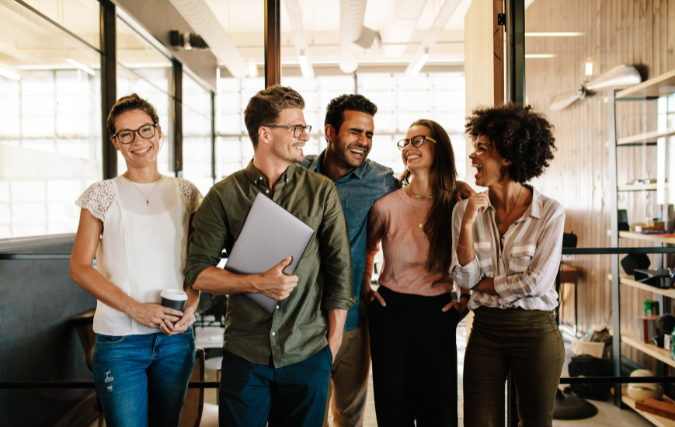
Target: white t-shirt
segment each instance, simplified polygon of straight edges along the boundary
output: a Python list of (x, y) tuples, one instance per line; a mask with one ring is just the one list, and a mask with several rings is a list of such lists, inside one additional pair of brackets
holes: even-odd
[[(145, 184), (134, 183), (122, 176), (92, 184), (76, 202), (78, 206), (89, 211), (104, 224), (96, 254), (97, 270), (107, 279), (136, 301), (144, 303), (160, 303), (160, 291), (166, 289), (183, 290), (184, 277), (182, 272), (186, 258), (190, 215), (196, 211), (203, 197), (194, 184), (184, 179), (165, 176), (155, 183)], [(92, 329), (95, 333), (115, 336), (156, 333), (160, 330), (140, 325), (125, 314), (98, 301)]]

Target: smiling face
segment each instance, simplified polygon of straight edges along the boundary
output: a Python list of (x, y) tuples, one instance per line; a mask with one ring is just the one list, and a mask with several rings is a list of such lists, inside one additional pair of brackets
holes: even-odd
[[(270, 145), (270, 150), (272, 155), (281, 160), (290, 164), (304, 161), (304, 156), (303, 147), (310, 137), (305, 130), (298, 138), (294, 137), (294, 132), (293, 128), (272, 128), (267, 128), (268, 142)], [(305, 126), (306, 124), (302, 110), (298, 108), (286, 108), (281, 111), (278, 119), (275, 125), (284, 126), (291, 126), (300, 125)]]
[(475, 142), (474, 151), (469, 157), (472, 161), (472, 166), (476, 168), (477, 172), (475, 176), (475, 184), (482, 187), (488, 187), (502, 180), (502, 167), (509, 166), (511, 162), (504, 159), (494, 147), (491, 141), (484, 135), (480, 135)]
[[(125, 159), (128, 169), (135, 168), (143, 168), (151, 165), (157, 162), (157, 157), (161, 147), (161, 127), (157, 126), (156, 131), (154, 136), (148, 139), (143, 138), (136, 132), (132, 143), (128, 144), (121, 144), (118, 138), (111, 138), (112, 142)], [(136, 130), (144, 126), (153, 124), (151, 117), (141, 110), (130, 110), (119, 115), (115, 120), (115, 128), (117, 135), (123, 130)]]
[(335, 134), (335, 129), (329, 125), (326, 126), (326, 133), (329, 143), (327, 150), (331, 150), (331, 157), (341, 164), (340, 166), (346, 169), (352, 169), (361, 166), (364, 161), (367, 157), (372, 147), (372, 141), (374, 130), (374, 125), (373, 116), (367, 113), (350, 110), (344, 110), (344, 121), (340, 127), (339, 133)]
[[(434, 162), (436, 151), (435, 144), (427, 139), (420, 147), (414, 147), (411, 143), (401, 152), (403, 164), (414, 174), (425, 170), (431, 170)], [(415, 136), (422, 135), (432, 138), (430, 129), (425, 126), (419, 125), (415, 125), (410, 128), (407, 133), (405, 138), (410, 139)]]

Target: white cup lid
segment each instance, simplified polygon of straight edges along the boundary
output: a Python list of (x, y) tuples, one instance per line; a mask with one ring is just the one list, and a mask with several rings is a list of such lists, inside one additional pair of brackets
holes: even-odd
[(188, 299), (187, 295), (184, 291), (172, 289), (165, 289), (160, 294), (161, 298), (163, 298), (175, 301), (185, 301)]

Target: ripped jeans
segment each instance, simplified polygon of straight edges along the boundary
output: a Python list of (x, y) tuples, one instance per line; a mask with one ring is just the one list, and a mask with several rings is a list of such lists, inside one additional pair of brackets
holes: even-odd
[(107, 427), (145, 427), (149, 426), (178, 427), (188, 384), (195, 361), (195, 344), (191, 326), (185, 333), (169, 336), (160, 333), (143, 335), (113, 336), (97, 334), (93, 358), (93, 370), (95, 385), (103, 410)]

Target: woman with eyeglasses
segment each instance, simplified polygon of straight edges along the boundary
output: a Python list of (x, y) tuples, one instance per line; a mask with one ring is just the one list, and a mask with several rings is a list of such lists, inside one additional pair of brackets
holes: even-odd
[[(456, 301), (452, 300), (453, 281), (449, 274), (452, 259), (451, 214), (457, 201), (474, 193), (467, 185), (457, 181), (453, 148), (448, 134), (437, 122), (419, 119), (411, 125), (404, 139), (397, 143), (406, 169), (402, 178), (404, 187), (378, 200), (372, 208), (368, 221), (367, 257), (362, 286), (362, 297), (368, 306), (368, 312), (375, 404), (378, 426), (457, 426), (457, 367), (456, 330), (458, 322), (467, 314), (468, 290)], [(385, 263), (379, 275), (377, 291), (370, 288), (373, 260), (381, 241)]]
[[(148, 102), (134, 94), (118, 99), (107, 119), (107, 127), (111, 134), (111, 141), (126, 161), (127, 171), (124, 175), (91, 185), (75, 203), (81, 207), (80, 221), (72, 252), (70, 266), (72, 279), (98, 300), (93, 326), (96, 337), (93, 359), (94, 380), (107, 426), (178, 426), (189, 379), (195, 362), (195, 344), (191, 326), (200, 294), (185, 285), (182, 273), (185, 261), (190, 221), (201, 200), (201, 194), (193, 184), (183, 179), (164, 176), (159, 173), (157, 159), (162, 143), (162, 131), (155, 108)], [(160, 293), (165, 290), (186, 291), (187, 299), (181, 311), (160, 306)], [(96, 268), (91, 266), (96, 257)]]

